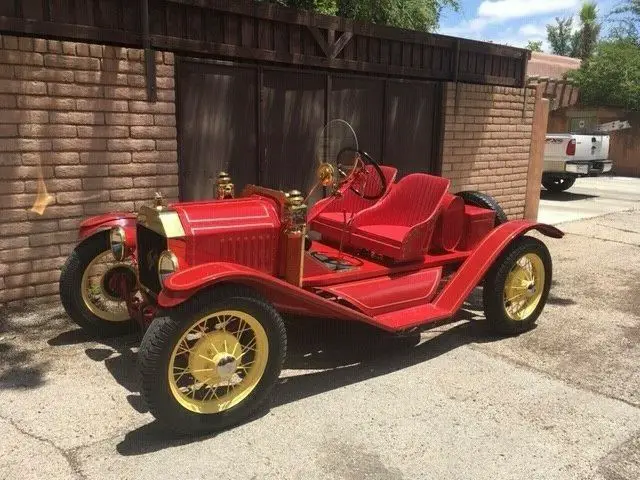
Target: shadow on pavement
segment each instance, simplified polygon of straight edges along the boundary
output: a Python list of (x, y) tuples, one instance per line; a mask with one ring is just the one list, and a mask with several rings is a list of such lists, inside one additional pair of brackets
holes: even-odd
[(44, 375), (48, 362), (33, 361), (33, 352), (17, 347), (11, 343), (5, 341), (1, 332), (0, 334), (0, 390), (5, 389), (34, 389), (44, 384)]
[[(280, 378), (271, 396), (271, 401), (243, 423), (249, 423), (267, 414), (269, 409), (373, 378), (395, 372), (434, 358), (469, 343), (480, 343), (494, 340), (487, 333), (483, 322), (474, 321), (461, 323), (444, 329), (437, 335), (422, 342), (419, 332), (402, 336), (391, 335), (363, 324), (305, 318), (288, 319), (288, 351), (284, 366), (284, 370), (324, 370), (320, 372), (307, 373)], [(165, 431), (156, 420), (126, 434), (123, 440), (116, 446), (116, 450), (123, 456), (139, 455), (185, 444), (205, 438), (214, 438), (216, 434), (201, 436), (181, 436)], [(108, 368), (114, 377), (135, 368), (135, 358), (126, 356), (118, 369)], [(454, 320), (471, 320), (477, 317), (474, 313), (464, 310)]]
[[(303, 317), (287, 317), (288, 351), (284, 366), (285, 374), (275, 387), (268, 405), (260, 409), (243, 423), (249, 423), (267, 414), (273, 408), (339, 388), (395, 372), (434, 358), (469, 343), (481, 343), (494, 340), (487, 332), (484, 321), (473, 321), (484, 318), (473, 311), (482, 310), (482, 289), (476, 289), (467, 300), (463, 308), (453, 320), (434, 325), (430, 334), (421, 337), (418, 331), (403, 335), (393, 335), (361, 323)], [(56, 335), (47, 342), (51, 346), (73, 345), (91, 342), (92, 346), (85, 349), (86, 356), (95, 362), (104, 362), (106, 368), (116, 381), (128, 391), (127, 400), (133, 409), (141, 413), (148, 412), (140, 395), (140, 382), (137, 361), (137, 349), (141, 340), (140, 333), (98, 341), (80, 329), (73, 329)], [(115, 449), (122, 455), (139, 455), (185, 444), (205, 438), (214, 438), (215, 434), (203, 436), (179, 436), (163, 429), (157, 421), (152, 422), (127, 433)], [(295, 371), (322, 370), (296, 375)], [(472, 321), (448, 325), (462, 320)]]
[(541, 189), (540, 192), (540, 199), (545, 200), (560, 201), (564, 202), (582, 200), (591, 198), (595, 198), (599, 197), (598, 195), (584, 194), (577, 193), (573, 193), (569, 191), (561, 192), (552, 192), (547, 190)]
[[(24, 324), (12, 321), (10, 312), (1, 310), (0, 315), (0, 389), (35, 389), (45, 384), (45, 374), (50, 366), (50, 362), (41, 354), (39, 344), (56, 326), (60, 321), (65, 321), (68, 317), (64, 314), (57, 313), (52, 316), (44, 315)], [(25, 310), (24, 314), (31, 316), (31, 310)]]

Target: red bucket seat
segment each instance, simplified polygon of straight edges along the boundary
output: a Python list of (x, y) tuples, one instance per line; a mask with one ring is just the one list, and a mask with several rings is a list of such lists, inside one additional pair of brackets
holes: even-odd
[[(345, 213), (347, 222), (356, 218), (360, 212), (372, 206), (382, 199), (374, 200), (364, 199), (349, 188), (341, 198), (329, 197), (316, 202), (310, 210), (308, 216), (310, 220), (311, 229), (331, 238), (337, 235), (339, 237), (344, 225)], [(369, 173), (367, 183), (364, 190), (365, 195), (377, 195), (381, 187), (379, 179), (372, 166), (368, 165), (365, 167)], [(386, 181), (386, 188), (382, 198), (386, 196), (390, 190), (397, 174), (397, 169), (389, 166), (380, 166)]]
[(354, 248), (363, 248), (399, 261), (411, 260), (423, 255), (428, 250), (441, 206), (450, 183), (447, 179), (420, 173), (415, 173), (402, 178), (391, 190), (387, 196), (373, 206), (361, 212), (350, 222), (347, 236), (347, 244)]

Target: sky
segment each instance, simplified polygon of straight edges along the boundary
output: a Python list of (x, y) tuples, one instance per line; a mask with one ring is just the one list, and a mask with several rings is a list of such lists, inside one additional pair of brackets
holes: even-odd
[[(555, 17), (563, 17), (576, 16), (582, 4), (582, 0), (460, 0), (460, 8), (458, 12), (446, 8), (442, 13), (438, 33), (520, 47), (524, 47), (529, 40), (536, 41), (543, 41), (543, 50), (549, 52), (549, 47), (546, 38), (546, 24), (555, 23)], [(602, 0), (597, 2), (600, 17), (604, 15), (620, 0)], [(573, 21), (574, 27), (578, 24), (577, 16)]]

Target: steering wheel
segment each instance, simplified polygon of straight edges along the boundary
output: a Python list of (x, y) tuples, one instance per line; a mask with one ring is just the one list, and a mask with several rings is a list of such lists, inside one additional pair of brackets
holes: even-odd
[[(336, 158), (337, 170), (340, 175), (344, 178), (340, 183), (337, 191), (343, 194), (348, 188), (364, 199), (369, 200), (377, 200), (383, 196), (386, 191), (387, 186), (385, 177), (379, 165), (369, 154), (364, 151), (350, 147), (345, 147), (339, 151)], [(378, 178), (378, 182), (379, 190), (372, 194), (366, 194), (366, 187), (368, 183), (370, 173), (365, 167), (370, 164)], [(354, 152), (354, 163), (349, 166), (343, 166), (340, 161), (342, 155), (349, 152)]]

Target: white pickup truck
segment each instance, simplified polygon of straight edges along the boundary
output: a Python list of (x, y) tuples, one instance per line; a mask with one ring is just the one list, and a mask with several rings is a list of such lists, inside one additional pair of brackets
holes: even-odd
[(547, 190), (554, 192), (565, 191), (573, 185), (576, 178), (586, 176), (596, 176), (611, 170), (612, 162), (608, 160), (609, 148), (609, 134), (593, 134), (595, 135), (575, 134), (547, 134), (544, 155), (542, 183)]

